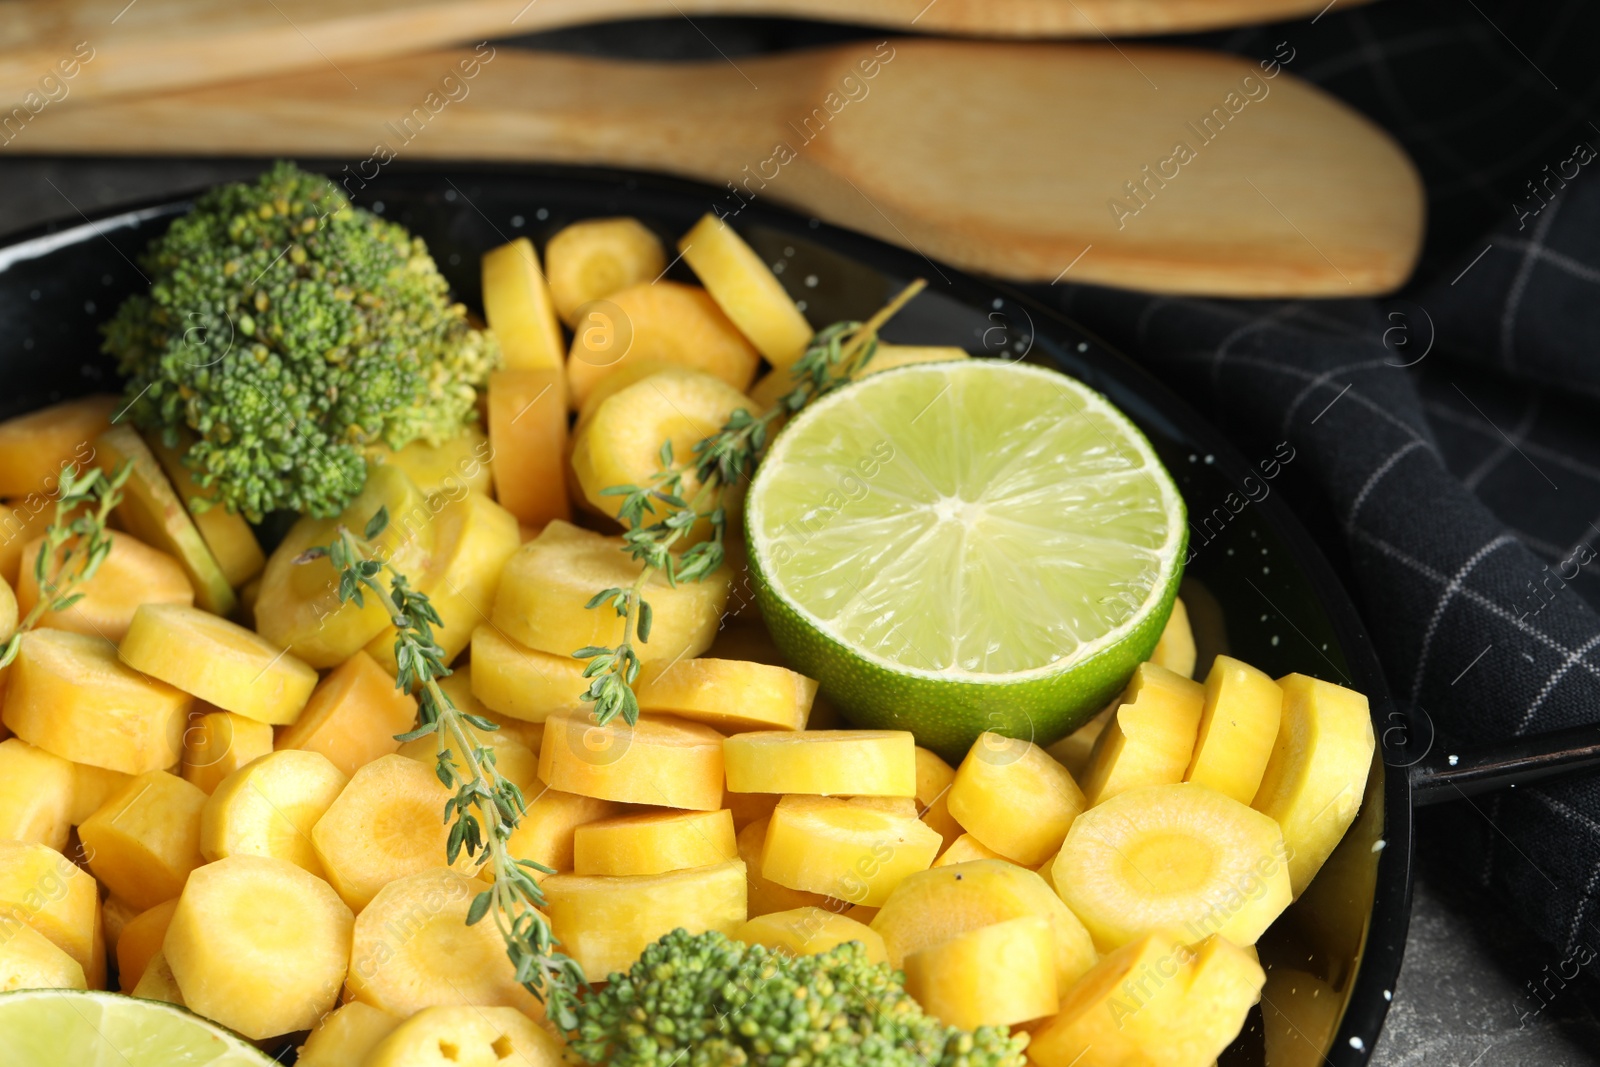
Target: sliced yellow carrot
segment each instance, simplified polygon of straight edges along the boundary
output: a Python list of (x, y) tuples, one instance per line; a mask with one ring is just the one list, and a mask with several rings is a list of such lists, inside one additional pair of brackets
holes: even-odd
[(639, 813), (600, 820), (577, 827), (574, 836), (574, 872), (580, 875), (648, 875), (724, 862), (738, 857), (732, 814), (725, 809), (712, 811), (674, 811)]
[(396, 752), (400, 745), (395, 736), (413, 729), (416, 718), (416, 700), (396, 688), (394, 679), (365, 651), (358, 651), (319, 682), (295, 722), (279, 729), (276, 744), (279, 749), (303, 749), (321, 753), (347, 776), (381, 756)]
[(721, 808), (724, 768), (722, 735), (707, 726), (666, 717), (642, 716), (632, 727), (619, 717), (603, 726), (595, 725), (589, 713), (561, 713), (548, 717), (540, 754), (539, 778), (554, 789), (621, 802), (708, 811)]
[(914, 735), (904, 731), (834, 730), (806, 730), (802, 731), (760, 731), (734, 735), (724, 743), (729, 788), (738, 792), (830, 795), (914, 797), (917, 777)]
[(525, 236), (489, 251), (482, 258), (482, 285), (485, 316), (500, 343), (505, 366), (510, 369), (559, 370), (564, 353), (560, 326), (546, 281), (533, 245)]
[(201, 814), (208, 798), (199, 788), (163, 770), (136, 776), (78, 829), (92, 871), (110, 890), (134, 906), (148, 909), (179, 895), (190, 873), (206, 861), (199, 850)]
[(786, 668), (741, 660), (694, 658), (663, 664), (652, 664), (642, 670), (635, 689), (642, 710), (672, 715), (707, 724), (729, 733), (743, 730), (804, 729), (818, 683)]
[(217, 707), (268, 724), (286, 724), (296, 720), (318, 682), (316, 672), (306, 663), (264, 638), (236, 624), (199, 609), (182, 605), (146, 604), (139, 607), (119, 648), (119, 656), (127, 666), (192, 694)]
[(798, 360), (809, 343), (813, 332), (796, 304), (766, 264), (732, 228), (713, 214), (706, 214), (679, 240), (679, 251), (725, 313), (773, 366), (786, 369)]
[(942, 844), (938, 833), (918, 820), (915, 801), (910, 798), (871, 797), (828, 797), (793, 795), (784, 797), (775, 808), (767, 830), (762, 859), (762, 876), (789, 888), (818, 893), (855, 904), (878, 907), (907, 875), (930, 867)]
[(1073, 821), (1086, 807), (1082, 793), (1069, 773), (1040, 748), (1029, 742), (986, 732), (978, 738), (959, 768), (949, 794), (949, 812), (960, 825), (990, 849), (1025, 867), (1037, 866), (1058, 849)]

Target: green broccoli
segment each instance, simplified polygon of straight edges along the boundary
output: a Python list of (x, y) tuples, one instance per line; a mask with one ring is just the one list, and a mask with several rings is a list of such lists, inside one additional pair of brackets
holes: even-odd
[(493, 335), (472, 329), (422, 242), (403, 227), (356, 208), (332, 182), (282, 161), (252, 184), (229, 184), (208, 191), (150, 247), (141, 262), (151, 281), (150, 292), (128, 298), (105, 328), (105, 351), (117, 357), (135, 423), (172, 446), (193, 438), (184, 460), (211, 499), (255, 521), (265, 512), (285, 508), (326, 517), (338, 513), (365, 482), (364, 448), (378, 441), (396, 449), (418, 438), (437, 445), (475, 418), (475, 389), (500, 362)]
[(986, 1027), (970, 1032), (953, 1028), (926, 1014), (903, 987), (903, 976), (885, 964), (870, 963), (860, 943), (851, 941), (819, 955), (797, 957), (735, 942), (715, 931), (692, 936), (680, 928), (648, 947), (627, 974), (612, 974), (607, 985), (579, 1004), (577, 1029), (569, 1044), (569, 1055), (584, 1063), (634, 1067), (1022, 1067), (1025, 1036), (1010, 1036), (1004, 1027)]

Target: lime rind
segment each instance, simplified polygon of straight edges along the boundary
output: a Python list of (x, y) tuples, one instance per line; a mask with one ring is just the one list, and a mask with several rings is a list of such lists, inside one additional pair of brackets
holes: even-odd
[(0, 994), (0, 1047), (5, 1067), (195, 1067), (269, 1067), (275, 1062), (239, 1036), (176, 1005), (99, 991), (51, 990), (24, 990)]
[(914, 729), (922, 742), (957, 757), (983, 728), (1047, 742), (1061, 735), (1109, 699), (1160, 638), (1181, 574), (1187, 530), (1182, 498), (1144, 435), (1104, 397), (1069, 377), (1038, 367), (976, 360), (896, 368), (828, 396), (795, 418), (776, 439), (747, 496), (745, 528), (761, 607), (780, 647), (859, 724)]

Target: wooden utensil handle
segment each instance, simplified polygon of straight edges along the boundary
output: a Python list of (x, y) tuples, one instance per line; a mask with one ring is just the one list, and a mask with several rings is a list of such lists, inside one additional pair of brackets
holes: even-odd
[[(7, 0), (0, 23), (0, 107), (18, 106), (49, 77), (78, 101), (148, 93), (334, 65), (339, 66), (584, 23), (643, 17), (695, 19), (715, 15), (775, 15), (984, 37), (1101, 37), (1107, 34), (1165, 33), (1287, 18), (1320, 10), (1326, 0), (883, 0), (868, 4), (855, 0), (284, 0), (245, 4), (230, 0)], [(95, 57), (71, 78), (62, 78), (56, 66), (82, 43)]]

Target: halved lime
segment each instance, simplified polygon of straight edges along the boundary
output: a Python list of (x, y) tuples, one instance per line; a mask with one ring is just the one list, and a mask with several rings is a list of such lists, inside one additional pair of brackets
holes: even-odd
[(240, 1037), (175, 1005), (105, 992), (61, 990), (27, 990), (0, 994), (0, 1058), (7, 1067), (242, 1067), (268, 1067), (275, 1062)]
[(815, 678), (851, 720), (865, 727), (911, 729), (921, 745), (958, 760), (985, 729), (1048, 744), (1076, 727), (1112, 697), (1153, 649), (1172, 607), (1182, 568), (1188, 527), (1177, 487), (1141, 431), (1106, 399), (1075, 379), (1037, 366), (975, 360), (908, 366), (866, 378), (815, 403), (779, 434), (753, 480), (746, 502), (746, 531), (758, 599), (775, 640), (797, 669)]

